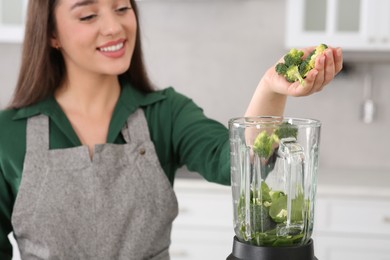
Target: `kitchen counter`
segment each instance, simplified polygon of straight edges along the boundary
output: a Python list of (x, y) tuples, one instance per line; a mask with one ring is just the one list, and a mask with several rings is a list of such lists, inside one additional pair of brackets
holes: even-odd
[(390, 171), (358, 170), (334, 170), (320, 169), (318, 177), (317, 196), (347, 196), (371, 198), (379, 197), (385, 199), (390, 199)]

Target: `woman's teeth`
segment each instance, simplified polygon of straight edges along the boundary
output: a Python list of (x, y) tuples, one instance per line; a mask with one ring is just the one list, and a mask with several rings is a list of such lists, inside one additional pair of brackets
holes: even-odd
[(101, 48), (99, 48), (100, 51), (105, 52), (114, 52), (120, 50), (123, 46), (124, 44), (123, 43), (119, 43), (119, 44), (112, 46)]

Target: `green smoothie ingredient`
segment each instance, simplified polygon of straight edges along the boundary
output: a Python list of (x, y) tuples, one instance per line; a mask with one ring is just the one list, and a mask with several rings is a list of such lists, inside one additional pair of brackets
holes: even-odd
[(288, 82), (294, 82), (299, 81), (302, 86), (304, 86), (304, 79), (307, 75), (315, 66), (315, 61), (317, 57), (325, 51), (328, 47), (326, 44), (319, 44), (304, 60), (303, 58), (304, 52), (294, 48), (290, 49), (290, 50), (284, 57), (284, 62), (278, 63), (275, 67), (275, 71), (280, 75), (284, 76)]
[[(249, 203), (246, 203), (246, 199), (244, 195), (241, 196), (238, 206), (238, 218), (241, 237), (251, 244), (259, 246), (285, 246), (294, 245), (300, 243), (304, 236), (303, 225), (305, 220), (304, 215), (307, 210), (306, 208), (309, 204), (307, 200), (305, 201), (302, 193), (292, 200), (291, 205), (291, 210), (290, 223), (292, 228), (286, 228), (288, 213), (287, 202), (288, 198), (286, 194), (281, 191), (272, 191), (263, 180), (259, 189), (251, 189)], [(245, 210), (249, 204), (249, 211)], [(247, 215), (250, 211), (249, 219)], [(283, 229), (287, 231), (280, 231)]]
[(275, 129), (273, 133), (269, 134), (264, 130), (260, 132), (254, 141), (253, 150), (260, 158), (264, 158), (268, 159), (273, 153), (278, 144), (282, 138), (293, 137), (296, 139), (298, 131), (297, 127), (292, 124), (287, 122), (283, 122)]

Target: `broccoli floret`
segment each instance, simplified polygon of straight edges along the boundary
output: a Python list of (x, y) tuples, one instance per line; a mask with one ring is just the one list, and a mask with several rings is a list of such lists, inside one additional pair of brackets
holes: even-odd
[(286, 72), (285, 77), (287, 81), (293, 83), (291, 82), (299, 81), (302, 86), (303, 86), (304, 82), (304, 80), (299, 71), (299, 69), (297, 65), (293, 65), (289, 67)]
[(309, 56), (310, 58), (309, 65), (313, 67), (314, 68), (316, 58), (325, 51), (328, 47), (326, 44), (321, 44), (317, 46), (315, 50), (313, 50), (311, 54)]
[(302, 62), (302, 58), (304, 54), (303, 51), (298, 50), (294, 48), (292, 48), (284, 57), (284, 62), (287, 67), (289, 67), (292, 65), (298, 65)]
[(288, 122), (283, 122), (275, 131), (275, 133), (279, 139), (291, 137), (297, 138), (298, 130), (296, 126)]
[(283, 77), (286, 73), (288, 68), (286, 64), (284, 63), (278, 63), (275, 68), (277, 73), (280, 75), (283, 75)]
[(306, 77), (307, 73), (312, 69), (315, 67), (315, 62), (317, 57), (323, 53), (328, 47), (326, 44), (320, 44), (313, 50), (299, 66), (300, 74), (303, 76), (301, 77)]
[(272, 134), (268, 134), (265, 130), (259, 133), (254, 142), (253, 147), (253, 151), (261, 157), (268, 159), (272, 154), (274, 150), (274, 144), (279, 143), (280, 139), (285, 138), (292, 137), (297, 138), (298, 130), (296, 126), (288, 122), (282, 122), (274, 131)]
[(299, 81), (302, 86), (304, 85), (304, 79), (309, 71), (314, 68), (316, 58), (321, 54), (328, 48), (326, 44), (319, 44), (304, 60), (303, 57), (304, 53), (300, 50), (293, 48), (284, 56), (284, 62), (278, 63), (275, 67), (275, 71), (280, 75), (284, 76), (288, 82), (292, 82)]
[(273, 145), (275, 142), (279, 142), (278, 138), (274, 133), (270, 135), (264, 130), (257, 136), (254, 142), (253, 147), (253, 151), (259, 155), (259, 156), (264, 158), (268, 158), (272, 155), (273, 151)]
[(299, 66), (299, 73), (300, 73), (302, 77), (306, 77), (307, 73), (313, 68), (310, 67), (309, 60), (304, 60)]

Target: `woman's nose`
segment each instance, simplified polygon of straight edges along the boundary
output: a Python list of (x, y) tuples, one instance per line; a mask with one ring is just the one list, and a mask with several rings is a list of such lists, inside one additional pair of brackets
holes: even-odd
[(102, 35), (107, 36), (112, 36), (116, 35), (121, 32), (122, 27), (120, 21), (118, 17), (117, 18), (115, 13), (113, 14), (109, 14), (105, 15), (104, 19), (101, 20), (101, 31)]

